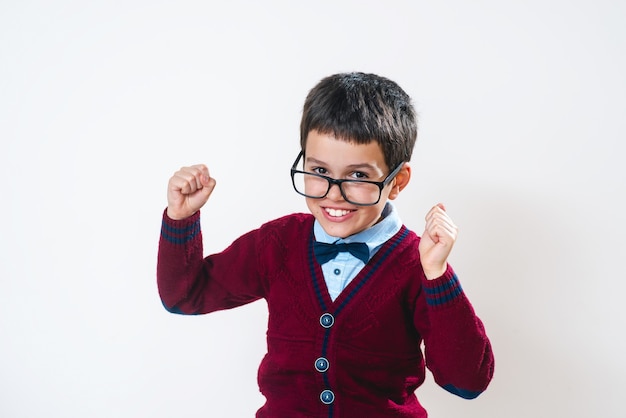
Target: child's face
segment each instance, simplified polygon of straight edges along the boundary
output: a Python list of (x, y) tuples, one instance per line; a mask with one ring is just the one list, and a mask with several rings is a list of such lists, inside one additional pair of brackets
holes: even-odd
[[(366, 144), (359, 144), (336, 139), (333, 135), (321, 134), (316, 131), (310, 131), (307, 137), (304, 165), (304, 171), (313, 172), (337, 179), (367, 180), (381, 182), (389, 174), (390, 168), (386, 166), (385, 160), (382, 150), (376, 140)], [(374, 206), (362, 206), (351, 204), (344, 199), (337, 185), (332, 186), (326, 197), (318, 199), (310, 198), (305, 198), (308, 208), (323, 228), (329, 235), (342, 238), (358, 233), (376, 224), (380, 219), (381, 214), (388, 199), (395, 199), (401, 190), (408, 182), (410, 175), (410, 167), (406, 164), (393, 181), (382, 190), (380, 201)]]

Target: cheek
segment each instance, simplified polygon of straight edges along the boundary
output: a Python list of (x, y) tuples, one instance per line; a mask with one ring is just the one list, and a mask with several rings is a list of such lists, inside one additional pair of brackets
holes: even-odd
[(309, 198), (305, 198), (305, 202), (310, 212), (315, 215), (319, 210), (319, 207), (316, 205), (315, 200)]
[(366, 215), (364, 212), (364, 218), (362, 222), (367, 223), (367, 227), (371, 227), (377, 223), (381, 220), (381, 216), (384, 209), (385, 203), (379, 204), (368, 209)]

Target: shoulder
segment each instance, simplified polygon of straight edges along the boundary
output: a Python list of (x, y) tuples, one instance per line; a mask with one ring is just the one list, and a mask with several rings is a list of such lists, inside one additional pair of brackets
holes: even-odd
[(415, 232), (403, 225), (396, 235), (389, 240), (392, 248), (390, 255), (394, 260), (393, 264), (397, 273), (403, 275), (410, 271), (421, 271), (421, 266), (419, 250), (418, 250), (420, 238)]
[(279, 230), (283, 231), (288, 230), (305, 230), (312, 227), (314, 222), (314, 218), (311, 214), (301, 213), (293, 213), (267, 222), (261, 226), (261, 230)]
[(409, 251), (419, 245), (420, 237), (413, 231), (408, 228), (404, 224), (391, 240), (398, 240), (398, 250), (405, 251)]
[(289, 263), (305, 263), (302, 259), (306, 253), (306, 248), (310, 235), (313, 229), (314, 218), (311, 214), (295, 213), (278, 218), (265, 223), (256, 232), (256, 238), (258, 246), (259, 265), (269, 272), (276, 271)]
[(311, 214), (301, 213), (294, 213), (267, 222), (262, 225), (254, 232), (260, 240), (265, 242), (272, 241), (283, 243), (291, 242), (298, 240), (307, 241), (304, 238), (308, 237), (313, 228), (314, 218)]

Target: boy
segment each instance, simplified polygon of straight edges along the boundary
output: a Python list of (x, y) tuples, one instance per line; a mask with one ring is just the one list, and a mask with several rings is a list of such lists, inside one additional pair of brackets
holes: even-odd
[(426, 214), (426, 227), (421, 239), (402, 224), (391, 200), (395, 199), (411, 179), (410, 160), (417, 134), (416, 116), (409, 97), (395, 82), (373, 74), (349, 73), (325, 77), (311, 90), (305, 101), (301, 125), (301, 152), (290, 170), (295, 191), (304, 196), (311, 214), (293, 214), (274, 220), (238, 238), (225, 251), (204, 258), (198, 210), (206, 203), (216, 184), (204, 165), (184, 167), (168, 181), (168, 206), (163, 216), (157, 271), (158, 289), (165, 308), (174, 313), (199, 314), (236, 307), (264, 297), (268, 305), (267, 353), (259, 367), (258, 383), (267, 402), (257, 411), (256, 417), (287, 418), (308, 417), (427, 417), (413, 392), (424, 382), (426, 365), (439, 385), (457, 395), (471, 400), (485, 390), (493, 374), (494, 362), (489, 339), (447, 260), (458, 231), (440, 203)]

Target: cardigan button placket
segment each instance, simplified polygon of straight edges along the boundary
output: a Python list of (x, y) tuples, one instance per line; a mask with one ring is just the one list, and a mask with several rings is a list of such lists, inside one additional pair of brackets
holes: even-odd
[[(335, 319), (333, 315), (329, 313), (325, 313), (320, 316), (319, 322), (321, 326), (326, 329), (326, 336), (330, 332), (330, 328), (334, 325)], [(329, 361), (324, 356), (318, 358), (315, 362), (314, 366), (317, 371), (324, 374), (324, 379), (326, 382), (326, 373), (329, 369), (330, 365)], [(320, 394), (320, 399), (322, 403), (326, 405), (330, 405), (334, 402), (335, 398), (335, 394), (329, 389), (324, 389)], [(321, 351), (325, 352), (325, 349)]]

